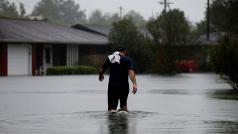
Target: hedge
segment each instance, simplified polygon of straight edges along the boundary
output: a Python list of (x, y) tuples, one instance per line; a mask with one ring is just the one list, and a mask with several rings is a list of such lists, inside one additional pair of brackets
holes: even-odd
[(47, 75), (68, 75), (83, 74), (96, 74), (98, 72), (96, 68), (91, 66), (86, 66), (82, 65), (80, 66), (61, 66), (51, 67), (47, 69), (46, 74)]
[(214, 69), (216, 73), (220, 74), (222, 77), (223, 78), (228, 81), (231, 86), (235, 89), (238, 89), (238, 36), (229, 36), (225, 35), (227, 36), (222, 37), (218, 46), (211, 50), (211, 61)]

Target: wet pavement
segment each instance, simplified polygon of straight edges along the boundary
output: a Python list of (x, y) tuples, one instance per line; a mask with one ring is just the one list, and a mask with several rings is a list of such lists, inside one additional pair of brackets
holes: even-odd
[(107, 112), (107, 87), (108, 75), (104, 82), (99, 82), (96, 75), (68, 76), (32, 77), (0, 77), (0, 134), (159, 134), (205, 134), (209, 133), (214, 134), (233, 134), (238, 133), (238, 101), (217, 99), (210, 96), (211, 93), (218, 90), (229, 90), (231, 87), (214, 74), (183, 74), (172, 77), (164, 77), (156, 75), (139, 75), (137, 78), (139, 91), (136, 95), (130, 94), (128, 99), (129, 113), (111, 114)]

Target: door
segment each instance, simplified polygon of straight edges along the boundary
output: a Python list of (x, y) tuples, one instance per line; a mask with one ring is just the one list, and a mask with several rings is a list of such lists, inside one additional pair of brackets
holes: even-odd
[(9, 45), (8, 48), (8, 75), (31, 75), (31, 47), (29, 46), (13, 46)]

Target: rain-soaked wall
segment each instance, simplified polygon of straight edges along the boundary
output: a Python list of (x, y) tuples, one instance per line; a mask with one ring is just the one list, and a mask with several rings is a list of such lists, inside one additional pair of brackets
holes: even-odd
[(5, 44), (0, 44), (0, 76), (7, 76), (7, 45)]

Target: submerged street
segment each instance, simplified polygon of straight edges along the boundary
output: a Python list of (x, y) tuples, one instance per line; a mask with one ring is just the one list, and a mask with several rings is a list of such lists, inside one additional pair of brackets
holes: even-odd
[(107, 112), (107, 88), (108, 76), (106, 76), (104, 82), (98, 82), (98, 75), (61, 76), (33, 77), (0, 77), (0, 133), (17, 134), (110, 134), (115, 134), (119, 133), (128, 134), (168, 134), (172, 133), (181, 134), (203, 134), (212, 133), (216, 134), (223, 133), (229, 134), (234, 133), (238, 133), (238, 101), (213, 98), (212, 93), (219, 90), (229, 90), (231, 87), (223, 81), (216, 75), (212, 74), (182, 74), (172, 77), (164, 77), (157, 75), (138, 75), (137, 79), (138, 85), (138, 92), (136, 95), (130, 94), (128, 100), (129, 114), (124, 113), (112, 115)]

